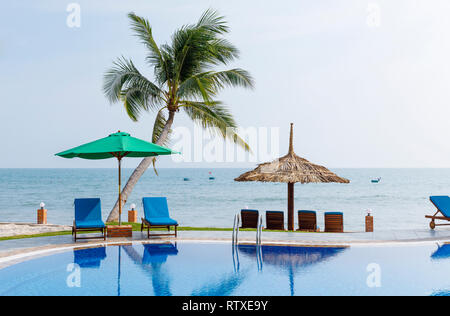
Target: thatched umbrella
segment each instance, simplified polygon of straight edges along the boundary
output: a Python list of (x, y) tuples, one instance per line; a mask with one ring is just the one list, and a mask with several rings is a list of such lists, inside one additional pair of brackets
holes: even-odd
[(235, 181), (242, 182), (255, 181), (266, 182), (288, 183), (288, 230), (294, 230), (294, 183), (349, 183), (350, 181), (338, 176), (323, 166), (316, 165), (303, 158), (296, 155), (293, 148), (293, 123), (291, 123), (289, 152), (288, 154), (272, 162), (260, 164), (256, 169), (245, 173), (235, 179)]

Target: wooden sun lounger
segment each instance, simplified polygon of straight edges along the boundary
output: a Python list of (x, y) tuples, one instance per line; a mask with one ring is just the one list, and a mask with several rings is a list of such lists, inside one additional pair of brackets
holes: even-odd
[[(147, 229), (147, 236), (149, 239), (151, 235), (153, 237), (162, 236), (173, 236), (177, 237), (177, 230), (178, 224), (168, 225), (154, 225), (147, 221), (146, 219), (142, 218), (140, 219), (142, 220), (141, 227), (141, 231), (142, 233), (144, 229)], [(151, 234), (150, 236), (150, 229), (153, 228), (157, 228), (155, 229), (161, 228), (165, 228), (167, 229), (169, 233), (159, 234)], [(174, 233), (170, 233), (172, 225), (174, 228)]]
[(257, 229), (258, 225), (259, 212), (257, 210), (253, 210), (245, 209), (246, 210), (241, 210), (241, 219), (242, 223), (241, 228), (252, 228)]
[(298, 231), (313, 231), (313, 232), (317, 231), (317, 221), (316, 212), (314, 211), (305, 211), (302, 210), (298, 211), (298, 221), (299, 227)]
[[(74, 241), (80, 240), (97, 239), (101, 239), (106, 240), (106, 235), (107, 229), (106, 227), (100, 228), (77, 228), (76, 225), (75, 220), (73, 223), (72, 232), (72, 236), (74, 236)], [(103, 235), (100, 236), (84, 237), (79, 237), (77, 236), (77, 232), (99, 232)]]
[(344, 229), (343, 217), (343, 213), (337, 212), (329, 212), (325, 213), (325, 232), (343, 233)]
[(284, 227), (284, 212), (278, 211), (267, 211), (266, 214), (266, 229), (269, 230), (285, 230)]
[[(450, 226), (450, 224), (436, 224), (436, 220), (446, 221), (450, 221), (450, 197), (448, 196), (431, 196), (430, 199), (431, 203), (437, 208), (437, 212), (433, 215), (426, 215), (425, 218), (431, 219), (430, 226), (430, 227), (433, 231), (437, 226)], [(440, 212), (443, 216), (437, 216)]]

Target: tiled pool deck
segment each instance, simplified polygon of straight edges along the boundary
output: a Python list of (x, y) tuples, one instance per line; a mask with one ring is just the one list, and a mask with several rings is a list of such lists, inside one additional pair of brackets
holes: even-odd
[[(208, 242), (214, 241), (231, 242), (232, 231), (180, 231), (177, 239), (171, 238), (152, 237), (149, 241), (145, 232), (134, 232), (132, 238), (109, 238), (106, 242), (101, 239), (73, 242), (73, 238), (69, 235), (0, 241), (0, 268), (38, 256), (79, 247), (128, 243), (172, 241), (187, 242), (191, 241)], [(262, 232), (262, 244), (300, 245), (305, 246), (346, 246), (369, 245), (390, 245), (388, 244), (434, 242), (445, 243), (450, 242), (450, 229), (441, 228), (434, 231), (428, 230), (380, 231), (372, 233), (346, 233), (342, 234), (324, 233), (284, 233)], [(256, 237), (256, 232), (239, 232), (239, 243), (255, 243)]]

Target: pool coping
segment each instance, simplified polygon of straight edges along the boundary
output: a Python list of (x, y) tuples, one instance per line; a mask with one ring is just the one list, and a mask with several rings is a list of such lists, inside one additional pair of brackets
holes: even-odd
[[(101, 241), (90, 241), (78, 243), (54, 244), (34, 247), (14, 249), (9, 251), (0, 252), (0, 270), (14, 265), (19, 263), (46, 256), (78, 249), (94, 248), (110, 246), (174, 242), (179, 243), (232, 243), (231, 238), (198, 238), (193, 237), (189, 238), (183, 237), (160, 238), (147, 239), (117, 238), (113, 240)], [(345, 241), (340, 242), (336, 241), (332, 242), (328, 241), (310, 240), (311, 241), (290, 240), (264, 239), (261, 243), (262, 246), (280, 246), (303, 247), (328, 248), (339, 248), (380, 247), (395, 247), (414, 246), (434, 244), (450, 244), (450, 237), (444, 237), (442, 238), (407, 240), (401, 240)], [(242, 238), (239, 241), (239, 245), (256, 245), (255, 240)]]

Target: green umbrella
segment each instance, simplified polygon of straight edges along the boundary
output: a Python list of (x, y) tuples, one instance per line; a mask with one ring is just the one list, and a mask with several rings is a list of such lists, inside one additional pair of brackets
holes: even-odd
[(179, 154), (179, 153), (167, 148), (142, 140), (130, 136), (130, 134), (119, 131), (104, 138), (79, 146), (57, 154), (55, 155), (65, 158), (78, 158), (94, 160), (113, 158), (118, 159), (119, 183), (119, 225), (121, 225), (122, 204), (121, 197), (121, 160), (125, 157), (134, 157), (134, 158), (164, 155)]

